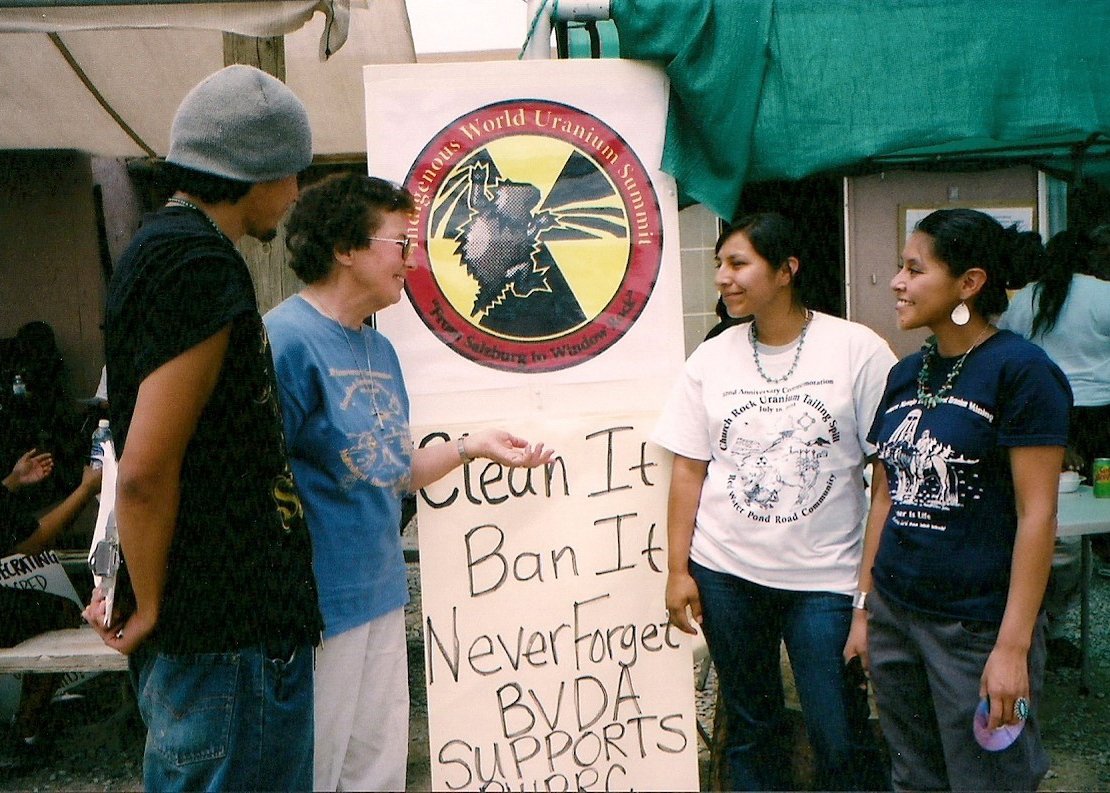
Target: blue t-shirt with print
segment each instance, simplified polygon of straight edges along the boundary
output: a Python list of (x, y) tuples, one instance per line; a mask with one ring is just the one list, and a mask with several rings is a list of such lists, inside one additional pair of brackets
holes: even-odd
[[(892, 369), (868, 439), (877, 445), (886, 472), (892, 501), (873, 568), (873, 585), (885, 598), (911, 610), (955, 619), (1001, 622), (1006, 603), (1017, 520), (1009, 456), (1010, 447), (1065, 445), (1071, 392), (1064, 374), (1039, 348), (1008, 331), (999, 331), (968, 355), (949, 395), (936, 407), (926, 410), (917, 398), (917, 378), (924, 358), (921, 352), (906, 357)], [(958, 359), (934, 357), (930, 369), (930, 391), (935, 394)]]
[(313, 563), (324, 622), (324, 636), (329, 639), (408, 603), (407, 581), (399, 528), (402, 496), (411, 480), (412, 446), (409, 425), (409, 403), (396, 353), (386, 337), (366, 325), (360, 331), (348, 330), (316, 310), (300, 296), (290, 297), (263, 317), (272, 345), (290, 461), (302, 499), (313, 545)]

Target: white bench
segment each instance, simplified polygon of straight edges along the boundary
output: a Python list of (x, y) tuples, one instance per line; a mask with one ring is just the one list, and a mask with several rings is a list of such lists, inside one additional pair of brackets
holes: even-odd
[(34, 673), (69, 672), (126, 671), (128, 667), (126, 656), (105, 645), (99, 636), (91, 627), (84, 627), (56, 630), (37, 635), (9, 648), (0, 648), (0, 674), (30, 672)]

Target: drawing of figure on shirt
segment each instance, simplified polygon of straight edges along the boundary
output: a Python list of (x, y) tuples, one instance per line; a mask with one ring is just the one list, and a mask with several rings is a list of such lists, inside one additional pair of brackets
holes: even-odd
[(799, 489), (795, 504), (799, 505), (808, 499), (813, 492), (818, 481), (821, 469), (820, 460), (829, 454), (823, 447), (829, 444), (824, 438), (819, 437), (813, 443), (795, 450), (795, 469)]
[(363, 482), (400, 493), (407, 491), (411, 466), (411, 435), (396, 391), (381, 382), (391, 380), (389, 375), (374, 371), (368, 377), (365, 371), (332, 369), (332, 375), (338, 377), (355, 375), (346, 388), (340, 407), (349, 418), (347, 435), (352, 444), (340, 450), (340, 456), (349, 472), (342, 484), (345, 490)]
[(892, 435), (880, 448), (878, 456), (894, 470), (894, 500), (901, 504), (947, 510), (959, 503), (960, 476), (953, 465), (973, 464), (979, 461), (956, 456), (953, 448), (939, 440), (927, 429), (916, 435), (921, 416), (921, 410), (911, 410)]
[(768, 443), (764, 445), (746, 438), (738, 437), (731, 447), (739, 471), (740, 489), (748, 506), (768, 510), (780, 504), (783, 490), (790, 488), (797, 490), (791, 505), (798, 506), (806, 502), (815, 489), (821, 470), (820, 460), (828, 456), (828, 451), (822, 448), (830, 443), (822, 437), (813, 440), (797, 437), (795, 428), (782, 430)]
[(952, 457), (953, 449), (940, 443), (932, 436), (929, 430), (925, 430), (914, 444), (915, 451), (914, 462), (915, 470), (912, 478), (913, 497), (916, 498), (918, 488), (927, 478), (930, 472), (935, 476), (937, 491), (935, 499), (941, 504), (952, 506), (957, 502), (954, 472), (950, 471), (946, 461)]
[(779, 491), (784, 483), (768, 459), (766, 455), (760, 454), (753, 460), (745, 458), (740, 474), (743, 494), (749, 505), (757, 505), (764, 508), (770, 508), (778, 502), (779, 496)]

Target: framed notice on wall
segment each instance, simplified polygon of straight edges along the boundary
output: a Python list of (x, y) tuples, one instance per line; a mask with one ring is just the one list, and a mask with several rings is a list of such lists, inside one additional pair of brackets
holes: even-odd
[(978, 210), (994, 218), (1004, 227), (1016, 225), (1019, 231), (1037, 231), (1037, 217), (1035, 204), (1009, 204), (1001, 202), (993, 203), (980, 203), (968, 202), (928, 206), (899, 206), (899, 244), (904, 243), (919, 222), (934, 211), (941, 209), (965, 208)]

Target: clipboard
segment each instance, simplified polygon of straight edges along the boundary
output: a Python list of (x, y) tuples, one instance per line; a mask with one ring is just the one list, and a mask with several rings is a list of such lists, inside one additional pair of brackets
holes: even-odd
[(92, 538), (88, 560), (93, 576), (94, 586), (99, 587), (105, 596), (105, 627), (110, 627), (111, 623), (117, 575), (122, 562), (115, 512), (117, 463), (113, 442), (107, 439), (103, 444), (103, 456), (102, 483), (99, 508)]

